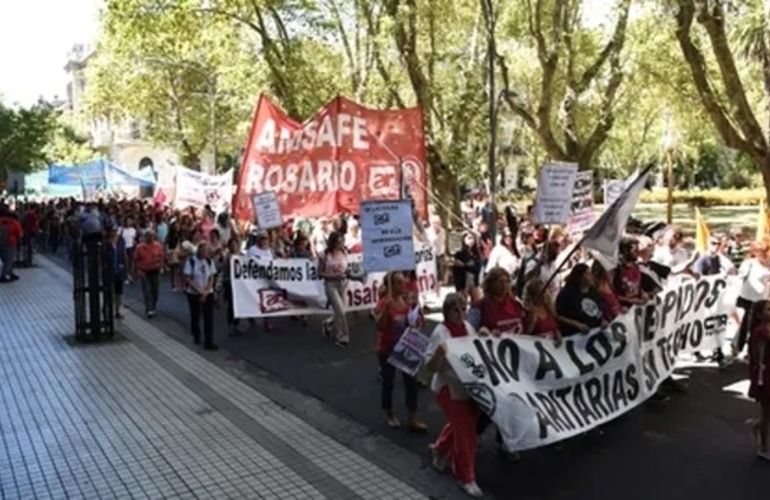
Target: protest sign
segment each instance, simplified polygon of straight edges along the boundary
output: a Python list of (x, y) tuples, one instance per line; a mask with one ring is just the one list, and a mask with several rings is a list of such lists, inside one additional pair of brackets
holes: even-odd
[(533, 210), (533, 222), (537, 224), (555, 224), (566, 225), (569, 221), (572, 210), (572, 195), (577, 174), (577, 165), (566, 163), (549, 163), (541, 167), (536, 198)]
[(635, 307), (603, 329), (567, 338), (558, 349), (551, 340), (507, 334), (497, 338), (468, 337), (448, 340), (447, 359), (466, 389), (498, 426), (508, 449), (521, 450), (539, 447), (583, 433), (621, 415), (646, 400), (672, 372), (678, 353), (699, 351), (721, 346), (728, 332), (736, 330), (737, 324), (731, 318), (740, 284), (739, 278), (708, 277), (671, 283), (647, 305)]
[(364, 269), (368, 272), (379, 272), (410, 270), (415, 268), (412, 209), (410, 200), (399, 201), (366, 201), (361, 203), (360, 220), (364, 261)]
[(278, 201), (274, 192), (268, 191), (257, 194), (253, 197), (252, 202), (254, 210), (254, 217), (259, 228), (264, 229), (279, 227), (283, 225), (283, 220)]
[(407, 328), (394, 347), (393, 351), (388, 359), (388, 363), (407, 374), (414, 377), (420, 369), (424, 361), (424, 355), (429, 343), (429, 337), (417, 329)]
[(317, 217), (340, 213), (358, 213), (361, 201), (371, 199), (397, 199), (405, 183), (422, 219), (428, 220), (426, 157), (422, 109), (418, 107), (393, 110), (370, 109), (339, 96), (303, 122), (293, 119), (263, 95), (258, 102), (239, 177), (233, 204), (235, 219), (247, 221), (253, 216), (252, 196), (263, 191), (274, 191), (278, 197), (284, 217)]
[(576, 177), (572, 195), (571, 215), (568, 226), (569, 233), (577, 233), (586, 230), (591, 227), (596, 220), (596, 215), (594, 211), (593, 182), (593, 171), (587, 170), (578, 172)]
[(208, 205), (216, 212), (226, 211), (230, 205), (233, 186), (233, 174), (232, 169), (221, 175), (215, 176), (178, 166), (176, 171), (174, 208), (181, 209), (188, 207), (202, 208)]
[(604, 184), (604, 206), (606, 207), (612, 204), (624, 191), (627, 183), (623, 180), (606, 180)]
[[(318, 275), (316, 262), (308, 259), (281, 259), (266, 263), (244, 256), (236, 256), (231, 259), (231, 283), (235, 316), (248, 318), (299, 315), (330, 314), (322, 280)], [(348, 280), (343, 298), (346, 310), (351, 311), (373, 309), (377, 303), (380, 289), (384, 283), (384, 273), (368, 273), (364, 281)], [(413, 253), (421, 302), (434, 301), (438, 296), (438, 280), (435, 256), (431, 246), (425, 245)], [(360, 267), (363, 261), (362, 254), (349, 255), (348, 269)]]

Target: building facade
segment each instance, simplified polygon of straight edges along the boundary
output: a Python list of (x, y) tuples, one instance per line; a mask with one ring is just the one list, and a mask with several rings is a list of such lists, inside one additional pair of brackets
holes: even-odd
[(130, 172), (137, 172), (145, 168), (151, 168), (156, 174), (159, 186), (167, 190), (173, 187), (175, 166), (179, 165), (179, 157), (173, 149), (155, 145), (143, 139), (142, 126), (138, 120), (127, 119), (116, 122), (108, 119), (89, 116), (86, 109), (85, 96), (88, 83), (85, 69), (95, 53), (94, 49), (87, 45), (75, 45), (69, 54), (65, 70), (68, 76), (66, 110), (83, 123), (87, 124), (92, 147), (103, 152), (109, 161)]

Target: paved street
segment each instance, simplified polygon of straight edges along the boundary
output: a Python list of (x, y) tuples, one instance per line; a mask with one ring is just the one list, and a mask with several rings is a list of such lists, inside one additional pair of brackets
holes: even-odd
[[(485, 437), (477, 467), (481, 487), (500, 499), (713, 499), (724, 498), (765, 499), (770, 489), (770, 467), (753, 458), (751, 439), (743, 421), (755, 412), (752, 403), (725, 388), (740, 389), (745, 378), (746, 366), (739, 364), (722, 373), (707, 365), (684, 371), (689, 391), (660, 406), (648, 404), (605, 427), (604, 437), (588, 436), (571, 440), (559, 449), (554, 447), (525, 453), (518, 464), (501, 462), (494, 452), (491, 432)], [(417, 436), (387, 428), (379, 407), (379, 388), (376, 376), (373, 323), (362, 313), (352, 321), (352, 346), (346, 351), (338, 350), (322, 338), (317, 321), (306, 327), (289, 319), (277, 321), (275, 331), (266, 333), (259, 322), (241, 337), (227, 338), (224, 326), (224, 310), (217, 311), (217, 341), (224, 351), (207, 357), (274, 402), (264, 402), (271, 411), (286, 408), (285, 418), (307, 429), (318, 429), (360, 456), (432, 497), (455, 491), (450, 481), (429, 471), (424, 448), (445, 421), (427, 389), (421, 393), (422, 415), (430, 427), (428, 435)], [(164, 280), (159, 307), (160, 316), (152, 321), (155, 330), (134, 315), (124, 322), (122, 330), (143, 331), (144, 338), (128, 333), (129, 343), (167, 349), (184, 355), (185, 360), (199, 355), (181, 347), (176, 340), (191, 348), (186, 301), (181, 294), (174, 294)], [(62, 297), (57, 304), (57, 336), (69, 328), (69, 290), (60, 277), (56, 285)], [(127, 290), (129, 308), (142, 312), (138, 286), (132, 285)], [(387, 498), (386, 490), (379, 488), (374, 492), (354, 492), (364, 498)], [(59, 348), (65, 367), (78, 350)], [(45, 291), (34, 289), (20, 296), (38, 302)], [(225, 450), (232, 450), (235, 441), (250, 438), (234, 431)], [(35, 282), (27, 277), (40, 271), (22, 270), (24, 279), (12, 287)], [(136, 368), (137, 379), (145, 379), (148, 371)], [(21, 310), (23, 301), (14, 293), (15, 309)], [(398, 408), (404, 408), (400, 392), (396, 396)], [(210, 436), (206, 443), (214, 443), (220, 436)], [(192, 432), (199, 437), (201, 428), (195, 427)], [(3, 300), (8, 288), (0, 289)], [(156, 379), (142, 384), (160, 383)], [(115, 349), (129, 349), (115, 344)]]
[[(428, 468), (414, 468), (406, 474), (378, 466), (281, 407), (255, 388), (237, 379), (241, 372), (216, 356), (207, 359), (130, 312), (120, 326), (120, 340), (95, 345), (75, 346), (67, 339), (73, 327), (70, 281), (66, 271), (40, 258), (40, 267), (19, 271), (23, 280), (0, 288), (3, 348), (0, 352), (0, 431), (0, 496), (5, 499), (80, 498), (268, 498), (389, 499), (450, 498), (459, 496), (452, 481), (436, 478)], [(383, 457), (402, 462), (399, 452), (382, 448)]]

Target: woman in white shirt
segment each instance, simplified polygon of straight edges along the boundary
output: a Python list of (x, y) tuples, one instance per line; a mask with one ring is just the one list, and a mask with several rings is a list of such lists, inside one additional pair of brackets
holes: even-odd
[(195, 344), (199, 344), (201, 335), (200, 318), (202, 313), (203, 323), (204, 348), (208, 350), (217, 350), (217, 346), (213, 342), (213, 314), (214, 306), (213, 285), (216, 272), (215, 264), (210, 257), (207, 243), (201, 243), (198, 247), (195, 255), (188, 259), (183, 270), (187, 285), (186, 290), (191, 318), (191, 329)]
[[(259, 231), (255, 238), (254, 244), (248, 249), (247, 254), (250, 257), (254, 258), (264, 265), (269, 263), (274, 259), (274, 255), (270, 245), (270, 241), (267, 233), (263, 231)], [(268, 318), (264, 318), (263, 324), (266, 331), (272, 331), (274, 328), (274, 324)], [(249, 324), (253, 326), (255, 322), (253, 318), (249, 320)]]
[(134, 257), (137, 235), (137, 231), (134, 226), (134, 222), (131, 217), (127, 217), (125, 221), (125, 226), (120, 230), (120, 235), (124, 242), (127, 256), (126, 265), (126, 274), (127, 278), (125, 282), (130, 283), (135, 275)]
[(767, 248), (763, 242), (753, 242), (749, 250), (749, 257), (741, 265), (738, 271), (738, 275), (742, 280), (739, 296), (736, 305), (744, 310), (743, 318), (738, 332), (732, 340), (733, 355), (739, 355), (745, 346), (749, 331), (749, 318), (751, 309), (755, 302), (767, 299), (770, 286), (770, 265), (767, 254)]
[(323, 325), (324, 333), (327, 338), (331, 336), (331, 327), (335, 327), (336, 331), (335, 346), (345, 349), (349, 343), (349, 331), (345, 308), (345, 291), (347, 284), (347, 271), (348, 259), (344, 244), (344, 237), (342, 233), (335, 231), (330, 234), (325, 251), (319, 260), (319, 275), (324, 281), (325, 289), (328, 301), (333, 311), (333, 317), (331, 321), (324, 321)]
[(509, 230), (505, 230), (499, 243), (494, 246), (490, 253), (486, 269), (487, 274), (492, 269), (496, 267), (500, 267), (506, 270), (510, 275), (514, 274), (519, 264), (519, 260), (514, 253), (514, 240)]
[(462, 294), (452, 293), (445, 298), (443, 305), (444, 322), (438, 325), (433, 332), (425, 355), (426, 367), (434, 373), (431, 388), (448, 421), (434, 443), (430, 446), (433, 466), (442, 473), (450, 464), (463, 490), (470, 496), (479, 498), (484, 495), (475, 480), (476, 434), (476, 426), (478, 415), (478, 408), (469, 395), (446, 359), (446, 341), (450, 339), (477, 335), (476, 331), (465, 319), (467, 304)]

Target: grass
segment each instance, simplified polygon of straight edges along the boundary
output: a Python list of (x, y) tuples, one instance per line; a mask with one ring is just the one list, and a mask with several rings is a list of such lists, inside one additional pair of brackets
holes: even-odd
[[(716, 206), (700, 208), (701, 212), (711, 233), (725, 233), (731, 229), (741, 229), (745, 235), (755, 235), (758, 218), (758, 208), (754, 206)], [(693, 236), (695, 232), (695, 209), (687, 204), (676, 204), (673, 208), (673, 224), (681, 228), (685, 235)], [(666, 221), (666, 204), (638, 204), (633, 213), (633, 217), (637, 218), (645, 222)], [(601, 213), (605, 207), (598, 205), (597, 212)]]

